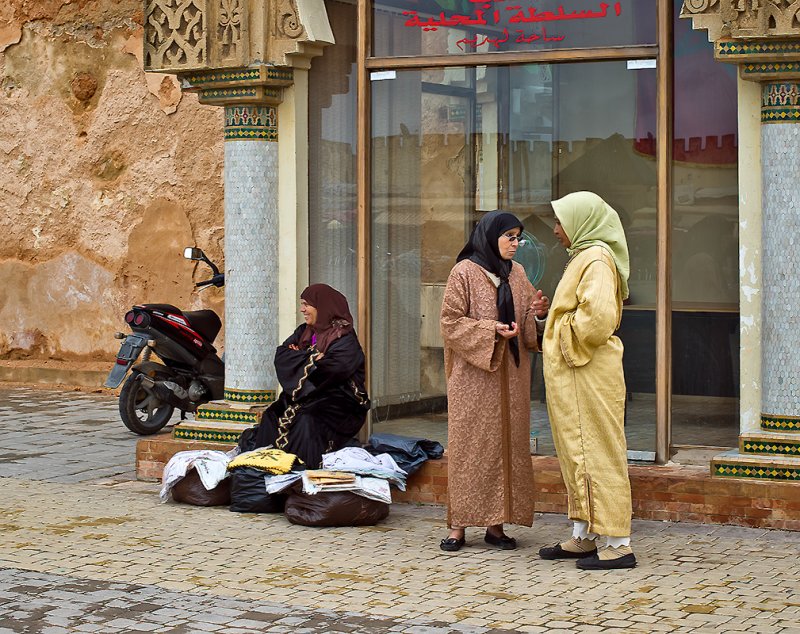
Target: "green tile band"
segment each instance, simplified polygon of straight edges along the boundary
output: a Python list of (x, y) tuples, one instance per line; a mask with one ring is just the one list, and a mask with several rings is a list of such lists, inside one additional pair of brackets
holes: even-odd
[(768, 63), (747, 63), (740, 66), (743, 76), (753, 75), (773, 74), (784, 73), (800, 73), (800, 63)]
[(796, 54), (800, 53), (800, 42), (783, 40), (784, 41), (764, 42), (730, 41), (723, 41), (715, 43), (718, 58), (773, 55), (786, 54)]
[(241, 436), (241, 432), (233, 431), (189, 429), (184, 429), (177, 425), (173, 430), (173, 438), (181, 440), (190, 440), (236, 444)]
[(244, 68), (199, 72), (182, 76), (188, 83), (196, 87), (212, 87), (216, 84), (223, 84), (236, 83), (252, 85), (268, 84), (272, 82), (284, 84), (293, 82), (293, 68), (261, 67), (255, 68)]
[(796, 442), (785, 442), (755, 441), (740, 439), (740, 453), (763, 455), (777, 455), (800, 456), (800, 440)]
[(212, 101), (210, 100), (219, 101), (233, 99), (249, 98), (256, 99), (258, 95), (257, 88), (217, 88), (219, 89), (202, 90), (201, 95), (202, 99)]
[(260, 422), (260, 414), (258, 413), (228, 409), (217, 409), (202, 407), (197, 409), (197, 416), (196, 420), (201, 421), (228, 422), (241, 423), (254, 425)]
[(231, 402), (253, 404), (253, 405), (270, 404), (276, 400), (276, 390), (236, 390), (224, 388), (224, 399)]
[(260, 69), (254, 68), (252, 69), (235, 69), (215, 71), (190, 75), (185, 77), (188, 82), (193, 85), (198, 86), (206, 84), (237, 82), (258, 82), (261, 78)]
[(293, 68), (289, 68), (267, 67), (267, 81), (284, 81), (288, 82), (293, 81)]
[(776, 416), (761, 414), (761, 428), (770, 431), (779, 431), (800, 432), (800, 417)]
[(714, 475), (720, 477), (728, 477), (745, 478), (762, 480), (800, 482), (800, 468), (753, 465), (734, 465), (728, 464), (714, 463)]
[(793, 107), (791, 108), (778, 108), (766, 110), (762, 108), (761, 117), (761, 123), (790, 123), (800, 121), (800, 107)]

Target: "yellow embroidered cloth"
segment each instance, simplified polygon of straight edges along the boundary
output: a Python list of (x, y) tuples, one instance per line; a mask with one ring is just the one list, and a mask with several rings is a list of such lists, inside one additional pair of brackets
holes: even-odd
[(296, 455), (282, 451), (279, 449), (269, 448), (267, 449), (259, 449), (241, 454), (228, 463), (227, 467), (228, 471), (238, 467), (251, 467), (259, 469), (274, 475), (285, 474), (289, 472), (296, 461), (300, 462)]

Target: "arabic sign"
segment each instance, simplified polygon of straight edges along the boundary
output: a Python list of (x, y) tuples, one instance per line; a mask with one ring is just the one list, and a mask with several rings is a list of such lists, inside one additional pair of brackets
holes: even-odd
[(454, 43), (463, 53), (481, 48), (485, 50), (499, 50), (507, 44), (556, 43), (566, 40), (570, 29), (564, 25), (577, 21), (601, 20), (607, 23), (623, 16), (622, 2), (608, 3), (602, 2), (590, 9), (569, 10), (560, 5), (553, 10), (541, 10), (541, 4), (525, 6), (513, 0), (466, 0), (474, 10), (460, 13), (440, 11), (438, 15), (422, 15), (416, 10), (403, 10), (404, 26), (424, 33), (437, 31), (442, 28), (456, 28), (464, 35)]

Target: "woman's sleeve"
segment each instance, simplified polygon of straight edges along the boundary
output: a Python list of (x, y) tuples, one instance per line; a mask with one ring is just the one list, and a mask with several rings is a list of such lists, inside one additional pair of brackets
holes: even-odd
[(363, 352), (355, 336), (348, 335), (338, 339), (331, 344), (321, 359), (317, 359), (315, 367), (310, 376), (311, 380), (318, 387), (324, 384), (344, 382), (353, 376), (359, 368), (363, 367), (365, 359)]
[(617, 272), (603, 260), (595, 260), (586, 267), (576, 290), (578, 303), (577, 309), (562, 316), (558, 329), (561, 352), (568, 366), (577, 367), (585, 365), (591, 360), (595, 350), (607, 342), (613, 334), (618, 322), (617, 283)]
[(469, 363), (483, 370), (492, 372), (498, 369), (502, 353), (503, 341), (496, 341), (496, 320), (479, 320), (468, 317), (470, 298), (469, 280), (458, 272), (452, 270), (447, 283), (440, 318), (440, 329), (446, 346)]
[(539, 336), (535, 319), (535, 312), (531, 306), (536, 290), (526, 277), (525, 291), (522, 295), (521, 301), (523, 302), (524, 310), (524, 320), (521, 326), (521, 336), (523, 345), (529, 350), (534, 351), (539, 350), (538, 340)]

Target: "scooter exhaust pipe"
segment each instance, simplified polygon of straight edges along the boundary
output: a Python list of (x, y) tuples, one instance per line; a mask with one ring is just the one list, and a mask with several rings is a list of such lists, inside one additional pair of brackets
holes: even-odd
[(145, 390), (149, 390), (160, 399), (179, 409), (184, 410), (193, 411), (196, 404), (189, 399), (189, 395), (187, 391), (179, 385), (172, 381), (155, 381), (151, 377), (141, 374), (140, 379)]

